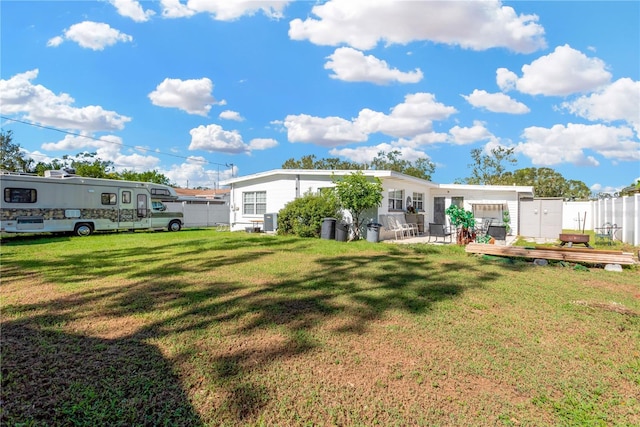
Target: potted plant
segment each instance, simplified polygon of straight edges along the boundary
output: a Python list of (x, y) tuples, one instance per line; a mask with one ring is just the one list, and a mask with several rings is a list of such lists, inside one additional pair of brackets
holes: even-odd
[(451, 205), (445, 212), (450, 217), (450, 222), (456, 229), (456, 233), (457, 243), (461, 245), (465, 245), (475, 240), (476, 235), (475, 230), (475, 219), (471, 211), (467, 211), (455, 205)]
[(503, 213), (503, 224), (505, 225), (506, 229), (506, 234), (510, 234), (511, 230), (510, 223), (510, 212), (505, 210)]

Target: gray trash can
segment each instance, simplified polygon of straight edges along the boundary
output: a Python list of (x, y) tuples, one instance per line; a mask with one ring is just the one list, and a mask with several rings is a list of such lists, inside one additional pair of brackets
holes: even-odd
[(328, 239), (332, 240), (335, 239), (335, 235), (336, 225), (337, 220), (334, 218), (324, 218), (322, 223), (321, 230), (321, 239)]
[(380, 228), (382, 225), (378, 223), (369, 223), (367, 226), (367, 241), (375, 243), (379, 242), (379, 236)]
[(337, 241), (346, 242), (348, 239), (348, 224), (342, 222), (338, 222), (336, 223), (335, 232), (335, 240)]

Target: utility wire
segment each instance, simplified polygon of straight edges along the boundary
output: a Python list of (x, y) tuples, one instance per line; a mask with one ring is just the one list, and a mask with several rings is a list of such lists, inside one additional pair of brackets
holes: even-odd
[[(86, 135), (80, 134), (51, 127), (4, 116), (0, 115), (1, 119), (23, 124), (34, 127), (54, 131), (73, 136), (85, 138), (105, 143), (107, 143), (130, 148), (141, 151), (173, 157), (191, 161), (196, 161), (200, 163), (214, 165), (229, 167), (231, 164), (225, 164), (213, 162), (206, 160), (194, 159), (190, 157), (158, 151), (151, 149), (129, 145)], [(233, 167), (232, 163), (231, 167)]]

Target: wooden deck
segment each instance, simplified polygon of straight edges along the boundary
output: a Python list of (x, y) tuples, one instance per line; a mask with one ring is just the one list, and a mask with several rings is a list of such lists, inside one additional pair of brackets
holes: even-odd
[(612, 264), (631, 265), (640, 263), (637, 256), (632, 253), (628, 253), (620, 251), (606, 250), (596, 250), (587, 248), (547, 247), (540, 246), (530, 247), (508, 246), (500, 246), (488, 244), (471, 243), (466, 246), (466, 253), (472, 253), (525, 258), (555, 260), (573, 262), (578, 262), (596, 264)]

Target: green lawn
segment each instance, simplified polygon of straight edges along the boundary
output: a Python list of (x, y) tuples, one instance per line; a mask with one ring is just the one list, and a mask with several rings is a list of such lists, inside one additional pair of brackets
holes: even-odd
[(214, 425), (436, 425), (530, 425), (621, 426), (640, 425), (640, 269), (625, 267), (622, 274), (592, 267), (587, 271), (559, 265), (537, 267), (525, 262), (506, 263), (469, 255), (455, 245), (399, 245), (361, 241), (352, 243), (204, 230), (184, 230), (178, 233), (128, 233), (73, 237), (4, 239), (1, 249), (2, 360), (1, 425)]

